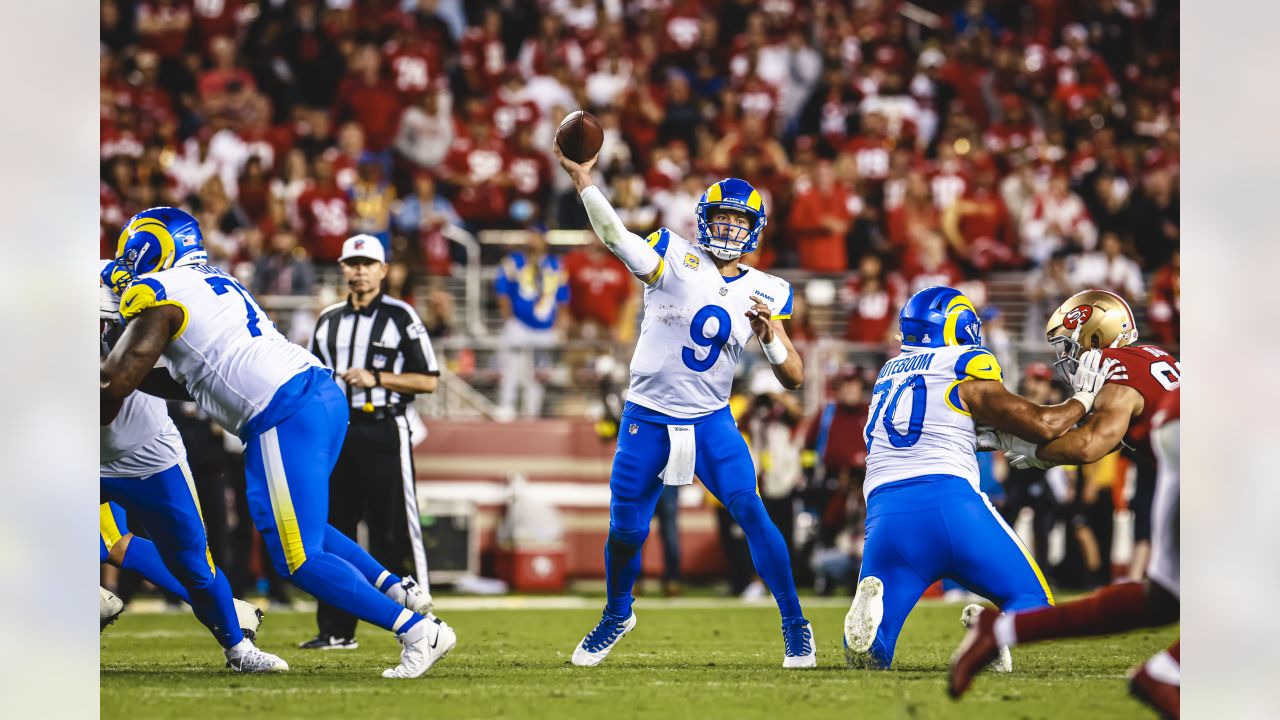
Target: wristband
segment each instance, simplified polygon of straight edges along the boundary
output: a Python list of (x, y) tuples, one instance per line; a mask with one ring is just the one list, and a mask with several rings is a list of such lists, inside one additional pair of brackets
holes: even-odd
[(380, 370), (376, 369), (373, 369), (372, 372), (375, 382), (375, 387), (381, 387), (382, 385)]
[(1085, 414), (1088, 414), (1091, 410), (1096, 397), (1095, 393), (1080, 391), (1072, 395), (1072, 399), (1076, 400), (1085, 406)]
[(772, 341), (768, 343), (761, 342), (762, 348), (766, 357), (772, 365), (779, 365), (785, 362), (788, 356), (788, 349), (776, 332)]

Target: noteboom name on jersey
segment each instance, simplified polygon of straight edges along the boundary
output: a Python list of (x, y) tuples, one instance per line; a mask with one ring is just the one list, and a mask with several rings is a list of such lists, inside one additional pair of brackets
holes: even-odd
[(877, 375), (877, 379), (890, 375), (906, 372), (929, 369), (935, 356), (934, 352), (899, 358), (887, 363)]

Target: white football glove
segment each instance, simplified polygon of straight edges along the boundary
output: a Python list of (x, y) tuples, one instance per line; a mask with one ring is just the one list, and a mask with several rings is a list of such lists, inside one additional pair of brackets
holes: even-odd
[(1041, 460), (1035, 457), (1034, 451), (1031, 455), (1006, 452), (1005, 456), (1010, 465), (1017, 469), (1026, 469), (1030, 468), (1047, 469), (1056, 466), (1052, 462)]
[(990, 430), (977, 433), (978, 450), (997, 450), (1017, 455), (1028, 455), (1034, 458), (1037, 448), (1036, 444), (1004, 431)]
[(1071, 379), (1071, 386), (1076, 391), (1072, 398), (1082, 403), (1085, 407), (1086, 414), (1091, 411), (1097, 395), (1101, 390), (1110, 372), (1116, 361), (1112, 359), (1104, 359), (1099, 349), (1092, 349), (1081, 355), (1077, 369)]

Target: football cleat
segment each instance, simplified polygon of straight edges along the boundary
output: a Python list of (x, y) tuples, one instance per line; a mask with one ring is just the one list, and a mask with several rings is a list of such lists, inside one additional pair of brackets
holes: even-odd
[(289, 666), (283, 659), (257, 648), (251, 640), (245, 639), (233, 647), (226, 649), (225, 653), (227, 661), (226, 665), (234, 671), (242, 673), (258, 673), (285, 672), (289, 670)]
[(100, 586), (100, 632), (117, 620), (122, 613), (124, 608), (124, 604), (122, 600), (113, 593)]
[[(1012, 672), (1012, 662), (1010, 649), (1006, 646), (999, 646), (997, 658), (987, 668), (995, 672), (1006, 673)], [(976, 624), (978, 616), (985, 610), (982, 606), (975, 604), (969, 604), (962, 610), (961, 622), (966, 630), (970, 629)]]
[(801, 619), (782, 626), (784, 642), (784, 668), (811, 668), (816, 667), (816, 650), (812, 627), (808, 621)]
[(637, 619), (634, 612), (623, 621), (603, 613), (599, 623), (583, 639), (575, 649), (572, 658), (572, 665), (587, 667), (599, 665), (610, 653), (620, 640), (634, 629)]
[(995, 619), (1001, 614), (994, 612), (979, 612), (972, 621), (965, 638), (951, 659), (948, 677), (948, 694), (954, 698), (959, 698), (970, 686), (977, 673), (990, 666), (999, 659), (1001, 647), (996, 642), (994, 629)]
[(233, 599), (238, 621), (244, 636), (252, 641), (257, 642), (257, 631), (264, 616), (264, 612), (252, 604), (239, 599)]
[(430, 617), (419, 622), (396, 637), (402, 645), (401, 660), (399, 666), (382, 671), (382, 677), (390, 679), (410, 679), (419, 677), (425, 673), (437, 662), (445, 657), (456, 645), (456, 634), (451, 627), (438, 618)]
[(880, 664), (870, 652), (883, 616), (883, 602), (884, 586), (881, 580), (875, 577), (866, 577), (858, 584), (854, 600), (844, 622), (844, 646), (847, 665), (852, 668), (879, 668)]
[(301, 643), (297, 646), (302, 649), (313, 650), (353, 650), (358, 648), (358, 642), (354, 637), (350, 638), (342, 638), (321, 634), (310, 640)]

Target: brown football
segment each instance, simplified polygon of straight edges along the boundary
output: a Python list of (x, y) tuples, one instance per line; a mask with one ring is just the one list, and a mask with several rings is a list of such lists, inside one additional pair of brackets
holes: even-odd
[(603, 141), (603, 129), (597, 118), (588, 112), (580, 110), (568, 115), (561, 123), (556, 133), (555, 140), (564, 155), (574, 162), (580, 163), (591, 159), (600, 151)]

